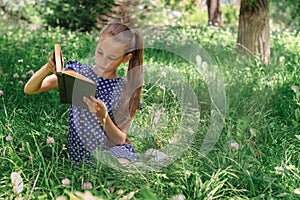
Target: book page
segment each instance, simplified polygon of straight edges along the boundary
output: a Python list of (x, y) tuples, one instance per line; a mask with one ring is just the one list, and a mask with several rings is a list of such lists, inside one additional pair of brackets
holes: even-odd
[(83, 80), (87, 82), (94, 83), (92, 80), (76, 72), (72, 70), (66, 70), (61, 73), (66, 74), (73, 77)]

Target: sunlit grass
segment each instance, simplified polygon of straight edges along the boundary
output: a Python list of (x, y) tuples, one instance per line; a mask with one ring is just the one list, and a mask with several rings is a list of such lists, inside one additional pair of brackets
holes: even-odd
[[(212, 29), (205, 27), (185, 27), (176, 29), (179, 33), (167, 38), (163, 35), (157, 36), (158, 41), (169, 41), (175, 43), (187, 35), (197, 41), (206, 49), (216, 63), (224, 79), (227, 100), (225, 126), (219, 139), (213, 150), (204, 157), (200, 157), (199, 152), (209, 122), (210, 112), (210, 100), (206, 86), (201, 77), (181, 59), (167, 52), (151, 49), (145, 49), (145, 63), (171, 67), (185, 79), (193, 88), (201, 106), (201, 116), (197, 133), (192, 144), (176, 162), (158, 172), (128, 174), (103, 165), (96, 168), (87, 165), (75, 166), (70, 161), (66, 150), (67, 143), (68, 117), (67, 106), (59, 103), (58, 92), (54, 91), (32, 96), (23, 94), (24, 84), (31, 75), (30, 70), (36, 71), (46, 62), (55, 43), (61, 43), (65, 55), (70, 59), (79, 60), (89, 54), (98, 38), (94, 35), (75, 33), (57, 29), (48, 31), (43, 30), (31, 31), (13, 26), (1, 26), (0, 31), (0, 105), (0, 198), (11, 199), (18, 196), (27, 199), (54, 199), (60, 196), (68, 197), (70, 193), (83, 192), (82, 186), (89, 181), (92, 185), (91, 194), (107, 199), (120, 199), (134, 191), (134, 198), (141, 199), (151, 196), (158, 199), (171, 199), (177, 195), (183, 195), (188, 199), (205, 199), (209, 198), (230, 199), (274, 198), (295, 199), (300, 196), (296, 194), (300, 184), (300, 156), (299, 152), (300, 142), (296, 135), (299, 135), (299, 95), (294, 87), (300, 87), (299, 57), (299, 36), (292, 31), (273, 32), (271, 65), (265, 66), (254, 57), (250, 59), (237, 56), (235, 49), (235, 33), (230, 30)], [(167, 145), (180, 120), (181, 110), (176, 97), (169, 89), (158, 85), (146, 84), (143, 93), (143, 109), (137, 114), (134, 126), (150, 126), (157, 123), (151, 136), (145, 139), (136, 133), (131, 136), (137, 151), (141, 152), (151, 148), (162, 148)], [(15, 194), (12, 189), (11, 172), (19, 172), (24, 184), (20, 194)], [(66, 178), (70, 180), (70, 185), (62, 182)], [(232, 147), (231, 142), (238, 144), (238, 148)], [(50, 136), (54, 141), (46, 143)], [(144, 134), (149, 134), (146, 129)]]

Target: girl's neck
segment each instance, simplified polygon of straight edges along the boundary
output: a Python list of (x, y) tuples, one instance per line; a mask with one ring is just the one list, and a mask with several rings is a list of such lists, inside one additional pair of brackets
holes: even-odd
[(101, 76), (102, 78), (109, 79), (116, 79), (121, 77), (116, 74), (112, 75), (107, 75), (103, 73)]

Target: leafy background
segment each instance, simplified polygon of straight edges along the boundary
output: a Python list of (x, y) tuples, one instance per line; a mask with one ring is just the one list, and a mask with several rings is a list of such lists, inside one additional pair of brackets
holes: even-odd
[[(57, 26), (53, 28), (45, 19), (45, 15), (51, 13), (50, 1), (25, 1), (21, 5), (16, 1), (1, 1), (6, 3), (5, 9), (11, 14), (4, 14), (0, 26), (0, 107), (1, 112), (0, 117), (0, 198), (5, 199), (21, 198), (26, 199), (55, 199), (63, 196), (67, 200), (77, 191), (106, 199), (123, 199), (127, 198), (140, 199), (292, 199), (299, 199), (300, 177), (299, 131), (300, 111), (299, 75), (300, 47), (299, 27), (293, 17), (292, 1), (287, 4), (275, 1), (271, 1), (271, 18), (272, 22), (271, 41), (271, 64), (263, 65), (256, 56), (248, 58), (240, 56), (235, 50), (238, 10), (232, 4), (224, 4), (224, 28), (206, 27), (206, 12), (195, 8), (185, 12), (185, 1), (175, 7), (164, 4), (152, 5), (150, 1), (144, 1), (145, 5), (149, 4), (149, 13), (142, 15), (137, 8), (136, 16), (144, 16), (136, 24), (164, 26), (176, 33), (165, 40), (166, 36), (162, 35), (147, 38), (147, 42), (157, 44), (162, 41), (178, 42), (182, 37), (191, 38), (200, 43), (213, 59), (222, 75), (226, 91), (226, 115), (225, 126), (217, 143), (212, 151), (206, 157), (200, 157), (199, 152), (205, 131), (209, 122), (209, 95), (201, 76), (196, 74), (186, 62), (169, 53), (154, 49), (145, 49), (145, 64), (156, 64), (170, 67), (183, 75), (193, 88), (202, 107), (198, 131), (193, 143), (176, 162), (158, 172), (140, 173), (124, 173), (101, 164), (96, 169), (86, 165), (76, 166), (69, 161), (66, 147), (67, 143), (67, 106), (59, 103), (57, 90), (32, 96), (23, 94), (24, 85), (30, 77), (29, 70), (36, 71), (47, 61), (55, 43), (60, 43), (67, 59), (84, 59), (91, 51), (98, 39), (98, 30), (96, 26), (87, 31), (77, 30), (76, 23), (69, 23), (70, 27)], [(153, 123), (154, 116), (148, 116), (151, 109), (158, 110), (163, 107), (169, 108), (169, 113), (160, 119), (160, 130), (171, 133), (178, 116), (169, 114), (178, 109), (175, 99), (163, 88), (146, 85), (143, 92), (145, 103), (145, 109), (136, 116), (135, 123)], [(165, 144), (163, 135), (158, 134), (144, 141), (140, 138), (132, 138), (139, 151), (143, 151), (151, 147), (158, 148)], [(14, 193), (10, 175), (18, 171), (23, 179), (24, 186), (20, 194)], [(92, 183), (92, 189), (84, 190), (81, 185), (86, 182)], [(183, 17), (174, 17), (173, 9), (180, 10)], [(69, 178), (70, 184), (65, 186), (62, 182), (63, 178)], [(54, 144), (47, 144), (47, 137), (54, 138)], [(230, 142), (235, 142), (239, 145), (238, 149), (232, 147)], [(285, 12), (277, 7), (284, 5), (288, 8)]]

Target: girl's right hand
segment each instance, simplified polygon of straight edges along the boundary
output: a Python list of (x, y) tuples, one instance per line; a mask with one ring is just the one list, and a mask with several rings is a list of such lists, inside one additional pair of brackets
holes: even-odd
[(54, 74), (56, 73), (56, 68), (54, 60), (55, 56), (55, 52), (53, 51), (48, 61), (47, 66), (50, 71)]
[[(35, 94), (47, 91), (58, 87), (58, 83), (56, 74), (54, 58), (55, 56), (54, 52), (53, 52), (50, 57), (47, 63), (40, 69), (32, 75), (26, 84), (24, 88), (24, 92), (27, 94)], [(53, 74), (49, 75), (50, 72), (54, 73)]]

